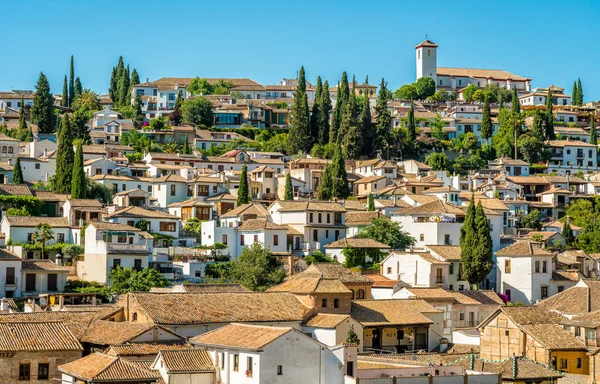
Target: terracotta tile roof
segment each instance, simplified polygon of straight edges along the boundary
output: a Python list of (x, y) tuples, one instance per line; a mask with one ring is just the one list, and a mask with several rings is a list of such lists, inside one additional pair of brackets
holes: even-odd
[(511, 382), (518, 381), (532, 381), (536, 380), (543, 381), (551, 381), (563, 377), (560, 372), (546, 367), (539, 363), (522, 356), (516, 356), (508, 359), (495, 361), (485, 360), (478, 356), (468, 355), (446, 364), (447, 366), (458, 365), (462, 366), (466, 369), (473, 369), (474, 371), (494, 373), (500, 375), (503, 381)]
[(572, 141), (566, 140), (551, 140), (546, 143), (548, 146), (555, 147), (564, 147), (568, 146), (575, 147), (588, 147), (592, 148), (597, 147), (596, 145), (581, 141), (577, 140)]
[(333, 202), (319, 201), (279, 201), (274, 204), (280, 204), (279, 212), (311, 211), (343, 212), (346, 212), (346, 210), (341, 204)]
[(121, 217), (132, 218), (154, 218), (163, 219), (180, 220), (180, 217), (161, 211), (154, 209), (147, 209), (142, 207), (134, 206), (130, 206), (122, 209), (117, 210), (107, 217), (110, 218), (117, 218)]
[(449, 192), (453, 192), (455, 193), (460, 192), (460, 191), (451, 187), (446, 186), (444, 187), (435, 187), (427, 189), (422, 192), (424, 194), (442, 193)]
[(268, 220), (264, 219), (249, 219), (244, 221), (241, 225), (237, 227), (237, 231), (253, 231), (274, 230), (288, 230), (288, 226), (284, 225), (280, 225)]
[(502, 256), (517, 257), (521, 256), (525, 257), (534, 256), (552, 256), (553, 254), (540, 247), (534, 243), (528, 240), (517, 240), (516, 242), (496, 252), (496, 256)]
[(425, 204), (414, 207), (402, 208), (392, 212), (392, 214), (405, 216), (412, 215), (444, 214), (447, 214), (459, 216), (465, 216), (465, 211), (461, 208), (457, 206), (445, 203), (436, 197), (432, 196), (435, 200)]
[(505, 80), (509, 79), (515, 81), (525, 81), (531, 79), (516, 75), (511, 73), (504, 70), (490, 69), (457, 68), (443, 67), (438, 67), (436, 71), (438, 76), (465, 77), (485, 78), (487, 79), (489, 78), (497, 80)]
[(507, 174), (506, 179), (507, 180), (516, 184), (523, 185), (550, 185), (550, 181), (549, 183), (545, 178), (536, 176), (508, 176)]
[(449, 261), (461, 261), (461, 250), (460, 246), (454, 245), (456, 246), (448, 245), (426, 245), (427, 249), (439, 256), (442, 260)]
[(542, 175), (541, 177), (551, 183), (565, 183), (569, 182), (571, 184), (585, 184), (588, 182), (576, 176), (570, 175), (567, 179), (567, 176), (556, 176)]
[(0, 352), (23, 351), (78, 351), (83, 349), (81, 345), (77, 339), (65, 324), (58, 322), (4, 322), (0, 324)]
[(69, 199), (70, 206), (73, 208), (82, 207), (97, 207), (101, 208), (102, 204), (97, 200), (93, 199)]
[(19, 261), (23, 260), (22, 259), (22, 258), (11, 252), (6, 249), (0, 249), (0, 260)]
[(292, 276), (282, 283), (268, 289), (268, 292), (289, 292), (295, 294), (333, 293), (343, 294), (351, 297), (352, 292), (338, 279), (332, 278), (324, 278), (321, 273), (315, 273), (311, 270), (310, 272), (305, 271)]
[(367, 327), (371, 326), (433, 324), (433, 322), (426, 316), (422, 313), (441, 313), (442, 311), (438, 310), (423, 300), (406, 299), (406, 300), (385, 299), (381, 300), (367, 300), (353, 301), (352, 304), (350, 316), (355, 320)]
[(354, 248), (366, 248), (387, 249), (392, 248), (386, 244), (380, 242), (369, 238), (344, 238), (324, 246), (327, 248), (345, 248), (349, 247)]
[(117, 322), (100, 320), (92, 323), (83, 334), (80, 338), (81, 342), (100, 345), (123, 344), (130, 341), (140, 335), (151, 330), (155, 327), (153, 324), (133, 322)]
[(80, 359), (58, 366), (58, 370), (76, 378), (91, 382), (106, 381), (149, 380), (153, 380), (158, 378), (158, 374), (143, 368), (125, 359), (100, 353), (94, 353)]
[(403, 288), (413, 294), (415, 298), (426, 300), (424, 301), (431, 300), (445, 300), (454, 301), (455, 298), (451, 291), (448, 291), (441, 288), (419, 288), (410, 287), (406, 288)]
[(41, 223), (47, 224), (54, 228), (69, 228), (70, 226), (66, 218), (62, 217), (47, 217), (25, 216), (6, 216), (8, 223), (13, 227), (34, 227)]
[(173, 349), (169, 350), (161, 350), (157, 359), (162, 359), (162, 360), (168, 373), (185, 372), (211, 372), (215, 370), (215, 365), (210, 355), (206, 349), (188, 349), (176, 350)]
[(24, 185), (8, 184), (0, 184), (0, 195), (14, 195), (31, 196), (33, 195), (31, 190), (28, 186)]
[(359, 360), (386, 364), (397, 364), (413, 366), (420, 366), (443, 365), (450, 361), (458, 359), (462, 355), (452, 355), (436, 353), (388, 353), (384, 354), (375, 354), (359, 355)]
[(472, 290), (467, 291), (453, 291), (451, 292), (455, 299), (457, 303), (465, 305), (504, 305), (504, 303), (496, 293), (492, 291)]
[[(561, 232), (564, 225), (564, 223), (559, 220), (556, 220), (549, 223), (544, 224), (545, 229), (546, 228), (550, 227), (553, 228), (557, 228), (561, 230)], [(571, 223), (570, 222), (571, 229), (580, 231), (584, 229), (581, 227), (576, 226)]]
[(203, 334), (190, 339), (190, 343), (199, 345), (229, 347), (253, 350), (259, 350), (273, 341), (289, 332), (294, 330), (290, 327), (282, 327), (262, 326), (246, 324), (240, 324), (234, 323)]
[(429, 252), (409, 251), (405, 251), (407, 252), (397, 252), (391, 253), (389, 257), (393, 255), (395, 256), (393, 257), (398, 257), (401, 259), (405, 257), (413, 256), (417, 256), (428, 262), (432, 264), (450, 264), (447, 262), (439, 259), (435, 257)]
[(371, 225), (373, 219), (382, 218), (389, 220), (389, 218), (381, 213), (376, 211), (368, 211), (364, 212), (347, 212), (345, 216), (345, 224), (348, 226)]
[(221, 214), (221, 218), (228, 218), (237, 217), (241, 215), (255, 215), (259, 218), (266, 218), (268, 215), (268, 211), (261, 205), (257, 203), (248, 203), (250, 204), (245, 204), (237, 207), (230, 211), (222, 215)]
[(361, 202), (357, 200), (344, 200), (343, 203), (344, 208), (349, 211), (367, 211), (367, 206)]
[(24, 259), (22, 262), (22, 271), (42, 271), (59, 272), (63, 272), (67, 273), (70, 269), (67, 267), (58, 265), (50, 260), (38, 260)]
[(520, 326), (520, 329), (530, 336), (543, 346), (545, 349), (552, 350), (585, 350), (586, 348), (584, 343), (571, 333), (567, 331), (559, 324), (532, 324)]
[(332, 314), (318, 313), (307, 321), (304, 326), (311, 327), (320, 328), (333, 329), (337, 327), (337, 325), (346, 320), (349, 319), (349, 315), (343, 314)]
[(304, 273), (320, 273), (323, 277), (328, 278), (339, 279), (343, 283), (353, 283), (370, 284), (373, 282), (368, 276), (364, 276), (350, 270), (346, 268), (342, 265), (338, 263), (312, 263), (307, 269)]
[(518, 326), (534, 324), (560, 324), (564, 319), (562, 316), (554, 312), (549, 311), (543, 308), (539, 306), (501, 306), (499, 310)]
[(189, 349), (190, 347), (184, 340), (177, 342), (174, 341), (153, 343), (135, 343), (112, 345), (107, 349), (106, 353), (112, 356), (138, 356), (157, 355), (160, 350), (174, 350)]
[(142, 311), (153, 321), (157, 324), (194, 324), (267, 321), (302, 321), (310, 309), (301, 303), (293, 294), (281, 292), (271, 293), (216, 293), (212, 294), (176, 293), (169, 294), (159, 293), (130, 293), (131, 297), (138, 302)]
[(134, 232), (138, 232), (141, 230), (140, 229), (124, 224), (117, 223), (101, 222), (93, 222), (89, 224), (93, 226), (98, 230), (101, 231), (121, 231)]
[(573, 287), (569, 288), (562, 292), (556, 294), (540, 302), (537, 306), (543, 309), (557, 312), (565, 314), (583, 314), (595, 311), (600, 310), (600, 282), (589, 280), (584, 280)]
[(575, 283), (584, 278), (582, 274), (578, 271), (553, 271), (551, 280), (556, 281), (566, 281), (575, 282)]
[(193, 293), (202, 293), (206, 294), (215, 293), (247, 293), (252, 292), (246, 288), (239, 284), (227, 283), (216, 283), (214, 284), (183, 284), (184, 292)]
[(381, 180), (385, 180), (386, 178), (387, 177), (383, 175), (381, 176), (375, 176), (363, 177), (358, 180), (353, 183), (355, 184), (364, 184), (377, 182)]
[(379, 274), (369, 274), (365, 275), (367, 276), (374, 281), (372, 288), (391, 288), (393, 287), (401, 281), (397, 280), (393, 280)]

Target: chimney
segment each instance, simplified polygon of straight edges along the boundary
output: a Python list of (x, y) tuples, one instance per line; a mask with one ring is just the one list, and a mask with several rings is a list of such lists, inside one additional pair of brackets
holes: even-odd
[(30, 313), (35, 312), (35, 303), (32, 299), (28, 299), (24, 306), (24, 312), (26, 313)]
[(441, 338), (440, 340), (440, 344), (439, 349), (440, 353), (444, 353), (448, 348), (449, 340), (446, 338)]
[(55, 257), (55, 264), (59, 266), (63, 265), (62, 264), (62, 260), (63, 258), (61, 254), (59, 253), (57, 253)]
[(7, 312), (9, 307), (8, 306), (8, 300), (6, 298), (2, 298), (0, 302), (0, 312)]

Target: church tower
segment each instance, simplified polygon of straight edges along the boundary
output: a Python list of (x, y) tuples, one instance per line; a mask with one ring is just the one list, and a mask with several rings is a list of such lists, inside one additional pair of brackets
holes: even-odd
[(425, 40), (415, 47), (416, 51), (416, 79), (423, 77), (431, 77), (435, 82), (436, 86), (438, 85), (437, 76), (437, 49), (438, 45), (426, 38)]

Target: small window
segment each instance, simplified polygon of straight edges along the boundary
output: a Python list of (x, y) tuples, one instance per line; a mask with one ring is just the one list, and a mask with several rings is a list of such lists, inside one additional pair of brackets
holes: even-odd
[(459, 317), (460, 321), (464, 321), (465, 315), (464, 317), (464, 313), (460, 313)]
[(392, 274), (392, 267), (387, 267), (387, 274)]
[(323, 308), (327, 308), (327, 299), (322, 299), (322, 304), (321, 304)]
[(222, 236), (222, 243), (225, 245), (227, 245), (227, 236), (228, 235), (224, 234)]
[(279, 244), (279, 240), (277, 239), (279, 239), (278, 235), (274, 234), (276, 235), (273, 235), (273, 244), (274, 246), (278, 246)]
[(363, 289), (359, 289), (357, 293), (357, 299), (365, 299), (365, 291)]
[(507, 260), (509, 259), (505, 260), (505, 272), (506, 274), (510, 274), (511, 272), (511, 260)]
[(30, 379), (30, 363), (22, 363), (20, 364), (19, 365), (19, 380), (22, 381), (29, 381)]
[(577, 358), (577, 368), (580, 368), (578, 369), (582, 368), (582, 360), (581, 358)]
[[(283, 375), (283, 369), (282, 365), (278, 365), (277, 368), (277, 375)], [(579, 360), (581, 360), (580, 358)]]
[(48, 380), (49, 378), (49, 363), (38, 363), (38, 380)]
[(240, 355), (237, 354), (233, 355), (233, 371), (239, 371), (239, 356)]
[(40, 168), (40, 163), (35, 163), (35, 169), (39, 170)]
[(252, 377), (253, 371), (253, 357), (247, 357), (247, 369), (246, 376), (251, 377)]
[(170, 194), (171, 196), (175, 196), (176, 194), (176, 188), (174, 184), (173, 183), (170, 187)]
[(243, 246), (245, 245), (245, 236), (242, 234), (240, 237), (240, 245)]
[(560, 369), (562, 370), (566, 370), (568, 367), (568, 362), (567, 358), (561, 358), (560, 361)]
[(424, 234), (420, 234), (420, 241), (423, 242), (424, 240)]
[(339, 308), (339, 299), (335, 298), (337, 299), (334, 299), (334, 308)]
[(505, 330), (505, 336), (507, 336), (508, 338), (509, 334), (509, 330)]

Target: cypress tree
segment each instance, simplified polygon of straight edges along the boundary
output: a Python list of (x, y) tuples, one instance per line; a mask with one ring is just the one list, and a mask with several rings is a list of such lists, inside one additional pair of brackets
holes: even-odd
[(357, 158), (361, 151), (362, 145), (361, 128), (359, 125), (357, 100), (354, 87), (346, 105), (346, 109), (341, 122), (339, 136), (343, 135), (341, 142), (342, 143), (343, 153), (344, 157), (352, 159)]
[(74, 159), (73, 143), (72, 142), (72, 127), (68, 113), (61, 120), (61, 127), (58, 134), (58, 141), (56, 165), (56, 169), (53, 181), (53, 192), (58, 193), (70, 193), (72, 182)]
[(291, 174), (289, 172), (286, 174), (285, 187), (284, 196), (284, 200), (290, 201), (294, 199), (293, 187), (291, 178)]
[(554, 120), (553, 111), (552, 94), (549, 88), (547, 95), (546, 100), (545, 122), (545, 135), (547, 140), (555, 140), (556, 138), (554, 130)]
[(391, 114), (387, 106), (388, 101), (386, 97), (387, 92), (387, 85), (383, 77), (382, 78), (377, 96), (375, 108), (375, 116), (377, 120), (376, 128), (376, 132), (374, 140), (374, 144), (375, 150), (383, 152), (384, 147), (387, 143), (387, 137), (391, 129)]
[(117, 88), (118, 88), (118, 92), (119, 106), (123, 107), (131, 105), (131, 99), (129, 93), (129, 75), (128, 68), (121, 68)]
[(532, 132), (539, 140), (543, 141), (545, 137), (543, 123), (543, 118), (538, 108), (535, 108), (533, 121)]
[(582, 86), (580, 78), (578, 78), (577, 85), (578, 106), (582, 106), (583, 104), (583, 99), (584, 95), (583, 93)]
[(569, 221), (568, 217), (564, 224), (562, 230), (562, 234), (565, 239), (566, 245), (570, 245), (574, 242), (575, 238), (571, 227)]
[(477, 276), (476, 281), (472, 284), (479, 284), (485, 281), (486, 278), (492, 270), (494, 264), (493, 259), (493, 243), (489, 223), (482, 206), (481, 201), (479, 201), (476, 211), (475, 223), (477, 231), (476, 235), (477, 241), (477, 251), (474, 256), (474, 260), (477, 272)]
[(577, 106), (579, 98), (578, 97), (578, 90), (577, 83), (575, 80), (573, 84), (572, 95), (572, 105)]
[(117, 97), (116, 93), (117, 89), (117, 82), (118, 80), (116, 67), (113, 67), (112, 70), (109, 85), (109, 90), (108, 88), (110, 98), (111, 98), (113, 104), (116, 105)]
[(189, 143), (188, 138), (187, 136), (186, 136), (183, 147), (182, 152), (185, 154), (192, 154), (192, 150)]
[(411, 104), (410, 109), (408, 113), (408, 122), (409, 140), (411, 145), (415, 142), (416, 138), (416, 124), (414, 114), (414, 103), (411, 99)]
[(333, 167), (332, 163), (325, 166), (322, 174), (321, 181), (317, 194), (319, 200), (331, 200), (333, 197), (334, 182), (333, 173)]
[(331, 120), (329, 136), (329, 143), (333, 144), (337, 143), (339, 127), (340, 127), (341, 119), (342, 114), (343, 102), (340, 89), (340, 84), (339, 81), (337, 85), (336, 96), (336, 103), (334, 108)]
[(591, 114), (590, 125), (590, 144), (598, 145), (597, 138), (597, 133), (595, 119), (595, 114), (593, 113)]
[(82, 95), (83, 91), (83, 89), (81, 81), (79, 77), (77, 77), (75, 81), (75, 99), (76, 99)]
[(25, 108), (24, 97), (22, 96), (20, 105), (19, 114), (19, 124), (18, 128), (21, 129), (27, 129), (27, 125), (25, 115)]
[(62, 95), (61, 106), (66, 107), (70, 106), (69, 101), (68, 84), (67, 77), (65, 74), (64, 78)]
[(306, 84), (304, 67), (302, 66), (299, 72), (298, 83), (296, 88), (296, 92), (294, 96), (294, 104), (292, 107), (288, 141), (289, 152), (290, 151), (292, 155), (300, 152), (307, 152), (310, 148), (310, 124), (307, 98), (306, 91)]
[[(182, 92), (178, 92), (173, 111), (169, 116), (169, 121), (172, 126), (179, 126), (182, 121), (182, 112), (181, 108), (182, 108), (183, 99)], [(137, 95), (136, 94), (135, 101), (135, 107), (137, 112), (138, 104), (138, 96), (140, 97), (139, 108), (141, 113), (141, 96)]]
[(315, 94), (315, 99), (313, 104), (312, 111), (310, 118), (310, 134), (312, 143), (320, 143), (320, 129), (319, 125), (320, 111), (320, 105), (322, 101), (322, 81), (320, 75), (317, 80)]
[(332, 180), (333, 184), (332, 195), (333, 197), (341, 199), (345, 199), (350, 196), (351, 192), (348, 184), (347, 173), (345, 169), (345, 162), (342, 154), (342, 150), (340, 145), (338, 144), (334, 153), (332, 164)]
[(237, 201), (237, 206), (250, 203), (251, 201), (249, 194), (249, 190), (247, 176), (247, 167), (245, 164), (242, 168), (239, 185)]
[(325, 81), (321, 94), (321, 99), (319, 105), (318, 115), (318, 119), (317, 124), (319, 128), (319, 133), (318, 140), (319, 144), (323, 145), (329, 143), (330, 123), (330, 116), (332, 108), (331, 98), (330, 98), (328, 81)]
[(375, 211), (375, 205), (374, 198), (372, 193), (369, 193), (368, 198), (368, 211)]
[(486, 94), (484, 104), (482, 116), (481, 133), (481, 137), (488, 141), (492, 137), (493, 131), (492, 121), (491, 117), (490, 104), (489, 96)]
[(74, 58), (72, 54), (70, 62), (69, 83), (69, 101), (68, 105), (71, 106), (74, 100), (75, 96), (75, 86), (74, 65)]
[(464, 278), (471, 284), (475, 284), (475, 276), (477, 273), (474, 264), (474, 260), (477, 244), (475, 223), (476, 211), (474, 200), (474, 196), (472, 193), (472, 197), (468, 206), (463, 224), (460, 230), (460, 244), (462, 269)]
[(86, 176), (83, 167), (84, 167), (83, 154), (82, 143), (80, 139), (77, 145), (77, 149), (74, 160), (72, 173), (71, 196), (72, 199), (86, 199)]
[(141, 123), (143, 120), (144, 116), (142, 110), (142, 100), (141, 95), (137, 94), (135, 98), (135, 105), (134, 103), (135, 114), (134, 118), (136, 123)]
[(134, 86), (135, 85), (140, 84), (140, 79), (137, 70), (134, 68), (131, 74), (130, 85), (130, 86)]
[(513, 88), (511, 106), (512, 112), (517, 115), (521, 113), (520, 108), (519, 100), (516, 88)]
[(360, 121), (362, 144), (362, 154), (368, 156), (372, 154), (374, 149), (373, 142), (375, 138), (375, 133), (373, 128), (369, 97), (366, 93), (361, 101), (363, 101), (359, 121)]
[(17, 157), (17, 158), (14, 165), (12, 173), (12, 183), (15, 184), (23, 184), (24, 180), (23, 179), (23, 175), (19, 157)]
[(54, 99), (52, 95), (47, 77), (42, 73), (40, 73), (36, 86), (36, 92), (33, 98), (33, 105), (31, 109), (31, 121), (37, 124), (40, 133), (52, 133), (55, 129), (56, 119), (54, 113)]

